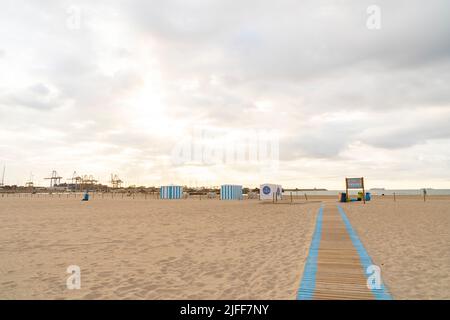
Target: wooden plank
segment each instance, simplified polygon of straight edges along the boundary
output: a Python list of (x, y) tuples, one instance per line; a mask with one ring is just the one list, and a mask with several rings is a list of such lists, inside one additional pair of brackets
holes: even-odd
[(336, 206), (326, 206), (323, 211), (322, 232), (318, 254), (316, 280), (313, 299), (331, 299), (335, 300), (344, 299), (358, 299), (371, 300), (375, 298), (366, 283), (366, 277), (357, 251), (354, 246)]

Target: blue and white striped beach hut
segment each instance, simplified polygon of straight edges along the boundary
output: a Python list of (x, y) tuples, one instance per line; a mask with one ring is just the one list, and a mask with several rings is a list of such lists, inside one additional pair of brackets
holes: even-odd
[(242, 189), (242, 185), (222, 185), (220, 191), (220, 199), (223, 200), (242, 200), (243, 198)]
[(183, 187), (181, 186), (161, 186), (160, 189), (160, 199), (182, 199), (183, 195)]

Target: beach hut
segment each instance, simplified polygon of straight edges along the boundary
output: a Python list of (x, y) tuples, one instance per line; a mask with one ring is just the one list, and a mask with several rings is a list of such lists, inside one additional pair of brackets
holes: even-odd
[(182, 199), (183, 197), (183, 187), (181, 186), (161, 186), (160, 189), (160, 199)]
[(220, 191), (220, 199), (223, 200), (243, 200), (242, 185), (222, 185)]
[(260, 199), (263, 200), (281, 200), (282, 198), (282, 186), (277, 184), (264, 183), (266, 184), (260, 184)]

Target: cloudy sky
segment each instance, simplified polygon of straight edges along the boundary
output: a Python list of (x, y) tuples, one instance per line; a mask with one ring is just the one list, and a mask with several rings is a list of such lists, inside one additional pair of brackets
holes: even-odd
[[(344, 176), (365, 176), (369, 187), (406, 188), (450, 188), (450, 5), (448, 0), (312, 1), (288, 0), (273, 1), (253, 0), (236, 1), (216, 0), (138, 1), (38, 1), (2, 0), (0, 14), (0, 166), (6, 165), (5, 183), (24, 184), (32, 173), (35, 184), (49, 183), (42, 179), (55, 170), (66, 179), (74, 172), (93, 175), (106, 183), (111, 173), (118, 174), (127, 184), (156, 185), (167, 183), (198, 185), (280, 183), (287, 187), (311, 187), (344, 188)], [(244, 151), (243, 157), (236, 160), (222, 156), (232, 149)], [(376, 4), (380, 10), (380, 18), (369, 8)]]

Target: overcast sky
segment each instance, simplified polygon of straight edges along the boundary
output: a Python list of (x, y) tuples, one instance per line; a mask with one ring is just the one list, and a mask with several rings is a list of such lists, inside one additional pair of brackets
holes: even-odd
[[(167, 1), (38, 1), (2, 0), (0, 14), (0, 166), (6, 165), (5, 183), (24, 184), (32, 172), (34, 183), (45, 184), (44, 178), (55, 170), (66, 179), (75, 171), (79, 174), (92, 174), (106, 184), (111, 173), (118, 174), (127, 184), (154, 185), (169, 183), (199, 185), (279, 183), (286, 187), (322, 187), (340, 189), (344, 187), (344, 177), (365, 176), (369, 187), (406, 188), (450, 188), (450, 4), (448, 0), (322, 1), (261, 1), (189, 0)], [(182, 161), (175, 156), (180, 148), (186, 151), (188, 146), (228, 148), (242, 144), (244, 149), (251, 150), (253, 137), (268, 138), (271, 164), (254, 161), (207, 160), (184, 154)], [(380, 29), (367, 28), (367, 20), (374, 17), (368, 7), (375, 4), (380, 8)]]

